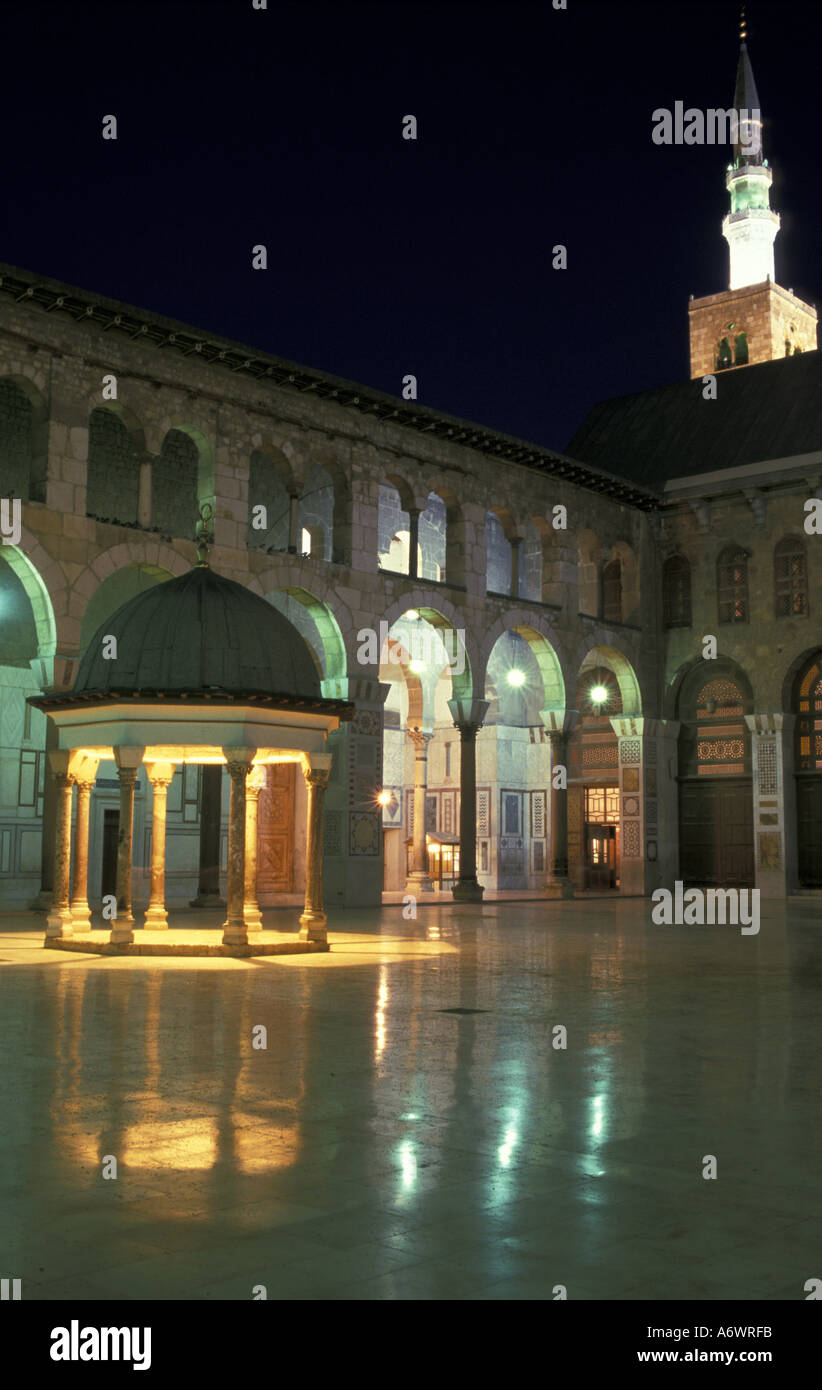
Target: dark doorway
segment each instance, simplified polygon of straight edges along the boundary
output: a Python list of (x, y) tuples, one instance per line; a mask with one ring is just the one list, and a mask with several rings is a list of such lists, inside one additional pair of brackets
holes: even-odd
[(101, 892), (102, 896), (116, 896), (117, 856), (119, 833), (119, 809), (104, 809), (102, 863), (102, 873)]
[(607, 890), (616, 888), (616, 829), (615, 825), (587, 824), (586, 832), (585, 888), (595, 890)]
[(754, 880), (752, 783), (749, 778), (696, 782), (682, 782), (680, 786), (680, 875), (685, 886), (753, 887)]
[(797, 776), (798, 848), (798, 871), (801, 887), (822, 888), (822, 775)]

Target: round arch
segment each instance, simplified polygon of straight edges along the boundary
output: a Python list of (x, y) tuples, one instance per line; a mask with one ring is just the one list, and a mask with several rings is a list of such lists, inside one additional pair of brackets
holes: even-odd
[(480, 670), (484, 689), (487, 677), (488, 663), (494, 648), (501, 637), (507, 632), (514, 632), (527, 643), (538, 665), (543, 685), (544, 696), (541, 708), (563, 708), (566, 701), (566, 683), (561, 662), (553, 644), (553, 633), (550, 637), (535, 626), (533, 614), (514, 609), (503, 614), (486, 634), (483, 644)]
[(442, 594), (431, 595), (422, 588), (415, 588), (405, 593), (386, 610), (383, 620), (390, 631), (396, 621), (409, 611), (416, 611), (437, 631), (444, 643), (448, 654), (454, 698), (473, 699), (475, 687), (475, 673), (481, 669), (479, 654), (472, 636), (467, 629), (461, 614)]
[(33, 536), (24, 531), (20, 536), (25, 548), (11, 544), (4, 545), (2, 551), (3, 557), (20, 582), (31, 605), (37, 636), (38, 658), (55, 656), (57, 647), (57, 629), (53, 602), (42, 573), (54, 564)]
[(618, 684), (622, 703), (622, 714), (629, 716), (639, 716), (644, 712), (640, 685), (632, 662), (626, 655), (613, 646), (605, 645), (592, 646), (579, 664), (578, 673), (581, 677), (585, 670), (597, 666), (604, 667), (612, 671)]

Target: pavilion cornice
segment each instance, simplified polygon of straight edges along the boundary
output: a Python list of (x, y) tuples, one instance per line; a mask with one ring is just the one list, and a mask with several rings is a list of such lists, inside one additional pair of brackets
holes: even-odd
[(106, 707), (126, 704), (164, 706), (202, 705), (223, 706), (251, 706), (272, 711), (297, 712), (333, 715), (345, 723), (353, 719), (357, 707), (351, 701), (320, 697), (312, 698), (254, 692), (212, 692), (111, 691), (105, 692), (55, 693), (29, 697), (27, 702), (41, 710)]

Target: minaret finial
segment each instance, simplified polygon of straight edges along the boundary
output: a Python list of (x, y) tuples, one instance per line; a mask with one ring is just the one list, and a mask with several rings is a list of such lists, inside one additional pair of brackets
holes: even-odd
[(199, 519), (195, 528), (195, 537), (197, 544), (197, 567), (208, 567), (208, 556), (209, 548), (214, 544), (214, 535), (211, 523), (213, 516), (213, 506), (205, 502), (199, 509)]
[(740, 40), (743, 45), (746, 43), (747, 33), (745, 10), (745, 5), (742, 3), (740, 18)]

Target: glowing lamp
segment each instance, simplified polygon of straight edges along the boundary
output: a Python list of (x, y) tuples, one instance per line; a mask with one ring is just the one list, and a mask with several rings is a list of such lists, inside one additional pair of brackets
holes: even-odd
[(416, 674), (420, 674), (426, 670), (425, 663), (420, 660), (415, 659), (415, 660), (410, 661), (409, 666), (410, 671)]
[(382, 789), (377, 796), (378, 803), (382, 806), (388, 805), (391, 799), (391, 794), (389, 790)]
[(591, 702), (595, 704), (601, 704), (607, 701), (608, 697), (608, 693), (607, 688), (600, 684), (591, 688), (590, 695)]
[(526, 678), (524, 672), (518, 669), (511, 669), (507, 675), (507, 680), (510, 685), (515, 687), (519, 687), (523, 685)]
[(417, 621), (420, 615), (418, 611), (414, 609), (409, 609), (403, 614), (403, 618), (409, 621)]

